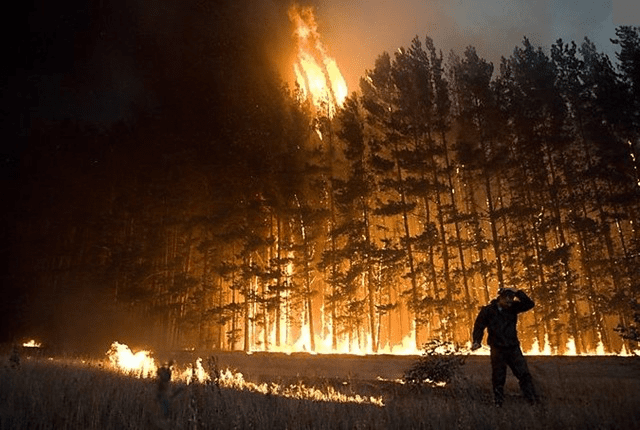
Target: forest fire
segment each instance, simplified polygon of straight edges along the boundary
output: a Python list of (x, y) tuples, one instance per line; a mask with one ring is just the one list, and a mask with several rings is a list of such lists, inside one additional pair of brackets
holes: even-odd
[(305, 97), (310, 98), (316, 110), (326, 113), (330, 117), (334, 115), (337, 107), (342, 106), (347, 95), (347, 85), (335, 60), (327, 54), (327, 50), (320, 38), (312, 8), (294, 5), (289, 10), (289, 17), (296, 29), (298, 54), (297, 62), (293, 65), (297, 83)]
[[(312, 354), (341, 354), (360, 355), (381, 354), (404, 355), (421, 355), (423, 351), (415, 346), (415, 332), (410, 332), (399, 343), (394, 345), (386, 344), (375, 353), (371, 349), (370, 345), (361, 346), (355, 338), (350, 342), (346, 339), (339, 339), (336, 349), (332, 347), (331, 339), (329, 335), (315, 337), (315, 349), (311, 348), (308, 327), (302, 326), (300, 337), (290, 345), (271, 346), (268, 352), (277, 352), (290, 354), (303, 351)], [(579, 353), (574, 338), (568, 337), (564, 350), (560, 352), (552, 346), (547, 335), (541, 344), (535, 338), (529, 347), (523, 347), (523, 351), (526, 355), (541, 356), (605, 356), (609, 355), (626, 356), (640, 356), (640, 349), (629, 350), (624, 347), (618, 353), (607, 353), (601, 340), (596, 344), (595, 348)], [(484, 348), (470, 353), (474, 355), (489, 355), (489, 348)], [(471, 343), (467, 343), (463, 348), (468, 348)], [(268, 351), (258, 349), (254, 351)]]
[[(127, 121), (98, 125), (97, 120), (35, 121), (24, 161), (15, 165), (20, 187), (8, 193), (17, 200), (10, 222), (11, 266), (7, 321), (15, 321), (6, 337), (21, 340), (11, 348), (26, 355), (44, 356), (54, 352), (105, 352), (111, 340), (125, 334), (146, 345), (162, 345), (162, 351), (192, 348), (203, 351), (373, 355), (420, 355), (423, 343), (436, 339), (466, 345), (479, 307), (490, 302), (498, 289), (509, 286), (529, 293), (537, 306), (521, 318), (523, 352), (530, 355), (632, 355), (638, 344), (615, 329), (635, 330), (639, 258), (638, 141), (621, 124), (610, 124), (610, 100), (583, 101), (580, 94), (624, 86), (615, 73), (595, 73), (608, 65), (589, 45), (571, 50), (560, 43), (550, 57), (526, 40), (499, 70), (471, 49), (446, 57), (429, 36), (408, 41), (410, 45), (381, 55), (360, 80), (360, 93), (351, 99), (335, 56), (353, 79), (355, 69), (337, 54), (347, 48), (335, 39), (342, 23), (315, 9), (287, 4), (275, 11), (262, 36), (270, 43), (256, 47), (252, 32), (218, 25), (202, 16), (202, 33), (188, 27), (179, 33), (207, 43), (186, 45), (141, 74), (159, 92), (131, 111), (133, 128), (121, 127)], [(117, 343), (112, 354), (113, 365), (125, 371), (154, 373), (149, 351), (135, 352)], [(292, 94), (277, 74), (287, 68), (300, 88)], [(172, 65), (162, 76), (178, 79), (155, 82), (155, 70)], [(41, 349), (25, 344), (32, 336), (43, 341)], [(153, 42), (147, 57), (164, 54)], [(153, 99), (169, 111), (156, 113)], [(621, 91), (621, 109), (631, 105)], [(325, 16), (334, 33), (322, 30)], [(216, 16), (236, 17), (234, 9)], [(319, 143), (313, 131), (327, 138)]]
[[(292, 353), (303, 351), (313, 354), (340, 354), (367, 355), (372, 353), (372, 349), (370, 345), (361, 345), (356, 337), (352, 339), (344, 338), (338, 339), (337, 344), (334, 349), (329, 332), (323, 336), (316, 335), (313, 343), (316, 348), (311, 348), (310, 331), (308, 325), (303, 325), (300, 336), (290, 345), (270, 346), (269, 351), (273, 352)], [(415, 333), (411, 332), (404, 337), (398, 344), (393, 345), (387, 344), (383, 347), (379, 349), (378, 353), (383, 354), (406, 355), (420, 355), (421, 351), (416, 348), (414, 340)]]

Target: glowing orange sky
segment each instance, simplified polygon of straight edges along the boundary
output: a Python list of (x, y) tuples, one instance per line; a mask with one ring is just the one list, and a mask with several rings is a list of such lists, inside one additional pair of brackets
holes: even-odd
[(485, 0), (481, 1), (461, 0), (452, 2), (448, 0), (373, 0), (346, 2), (338, 0), (318, 0), (298, 3), (314, 5), (318, 25), (318, 30), (345, 77), (350, 92), (357, 90), (359, 80), (367, 69), (372, 69), (376, 58), (383, 52), (393, 52), (401, 46), (408, 46), (416, 34), (422, 39), (428, 34), (445, 56), (452, 49), (461, 54), (468, 45), (473, 45), (480, 55), (497, 65), (501, 56), (509, 57), (515, 46), (520, 45), (525, 35), (536, 45), (548, 48), (558, 37), (580, 43), (586, 35), (596, 43), (597, 48), (614, 59), (614, 48), (608, 40), (615, 37), (614, 29), (616, 25), (631, 24), (637, 25), (640, 21), (640, 9), (635, 4), (635, 0), (544, 0), (540, 2), (532, 2), (525, 0)]

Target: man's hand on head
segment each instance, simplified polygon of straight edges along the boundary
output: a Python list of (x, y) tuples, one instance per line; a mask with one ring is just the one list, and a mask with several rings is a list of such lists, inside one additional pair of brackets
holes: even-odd
[(510, 293), (515, 295), (519, 290), (511, 287), (506, 287), (508, 288), (503, 288), (499, 290), (499, 294)]

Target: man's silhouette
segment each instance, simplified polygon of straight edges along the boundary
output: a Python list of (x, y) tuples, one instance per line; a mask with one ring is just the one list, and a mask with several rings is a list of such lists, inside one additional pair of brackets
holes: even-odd
[(501, 406), (504, 399), (504, 387), (506, 379), (506, 367), (510, 367), (513, 373), (518, 379), (523, 394), (531, 403), (536, 402), (537, 397), (526, 361), (521, 350), (517, 334), (517, 314), (533, 309), (534, 303), (523, 291), (510, 288), (501, 288), (498, 293), (498, 297), (485, 306), (481, 308), (474, 325), (472, 350), (480, 349), (485, 327), (488, 333), (487, 343), (490, 347), (493, 392), (496, 406)]

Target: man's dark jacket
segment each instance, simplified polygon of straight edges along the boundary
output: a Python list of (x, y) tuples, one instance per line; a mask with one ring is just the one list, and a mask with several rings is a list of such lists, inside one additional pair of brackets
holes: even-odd
[(489, 305), (482, 307), (475, 321), (473, 332), (473, 342), (480, 344), (482, 341), (484, 330), (487, 327), (488, 335), (487, 343), (492, 347), (505, 348), (519, 346), (519, 341), (517, 335), (517, 314), (530, 310), (534, 307), (534, 303), (523, 291), (519, 291), (514, 295), (520, 300), (514, 300), (510, 309), (500, 309), (498, 305), (497, 299), (492, 300)]

